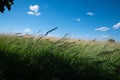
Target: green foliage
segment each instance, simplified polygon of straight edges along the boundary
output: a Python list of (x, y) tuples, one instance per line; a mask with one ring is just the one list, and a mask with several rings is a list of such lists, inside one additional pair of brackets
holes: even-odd
[(120, 44), (113, 44), (98, 42), (87, 42), (83, 41), (75, 42), (70, 42), (64, 39), (62, 39), (55, 41), (43, 38), (33, 38), (35, 37), (28, 38), (25, 36), (18, 36), (12, 35), (14, 36), (4, 35), (0, 35), (0, 80), (120, 80), (120, 54)]
[(14, 5), (13, 0), (0, 0), (0, 12), (4, 13), (3, 12), (5, 11), (5, 8), (6, 6), (9, 11), (11, 10), (11, 6), (13, 3)]

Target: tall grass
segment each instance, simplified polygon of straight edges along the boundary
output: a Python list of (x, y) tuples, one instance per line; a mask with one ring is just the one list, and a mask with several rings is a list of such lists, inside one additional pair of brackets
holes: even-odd
[(65, 39), (54, 40), (43, 38), (45, 37), (39, 38), (33, 38), (35, 37), (28, 38), (24, 36), (8, 35), (0, 35), (0, 80), (120, 80), (120, 44), (116, 43), (100, 42), (82, 41), (76, 41), (72, 42)]

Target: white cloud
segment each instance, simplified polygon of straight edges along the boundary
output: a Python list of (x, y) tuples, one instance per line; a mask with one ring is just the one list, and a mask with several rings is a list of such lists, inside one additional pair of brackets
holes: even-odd
[(110, 35), (106, 35), (102, 34), (102, 35), (98, 37), (104, 38), (108, 38), (109, 36)]
[(38, 16), (40, 15), (40, 12), (39, 12), (34, 15)]
[(25, 33), (28, 33), (32, 31), (28, 28), (27, 28), (23, 30)]
[(87, 12), (86, 15), (91, 16), (95, 15), (91, 12)]
[(77, 18), (76, 21), (79, 22), (80, 22), (80, 18)]
[(95, 31), (107, 31), (111, 29), (107, 27), (99, 27), (101, 28), (96, 28)]
[(32, 5), (34, 6), (30, 5), (30, 7), (29, 7), (31, 11), (38, 12), (39, 8), (39, 5)]
[(114, 29), (119, 29), (120, 27), (120, 22), (114, 25), (113, 26)]
[(39, 12), (39, 5), (32, 5), (34, 6), (30, 5), (29, 7), (30, 11), (26, 12), (30, 15), (34, 15), (38, 16), (42, 13)]
[(31, 11), (29, 11), (28, 14), (30, 15), (34, 15), (35, 13)]

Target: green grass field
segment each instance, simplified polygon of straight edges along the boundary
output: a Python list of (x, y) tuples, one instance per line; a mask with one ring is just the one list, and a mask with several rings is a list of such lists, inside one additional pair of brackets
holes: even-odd
[(47, 38), (38, 38), (21, 36), (11, 35), (5, 35), (1, 34), (0, 37), (0, 80), (120, 80), (120, 44), (118, 43), (103, 42), (95, 41), (75, 41), (71, 41), (64, 39), (60, 39), (56, 40)]

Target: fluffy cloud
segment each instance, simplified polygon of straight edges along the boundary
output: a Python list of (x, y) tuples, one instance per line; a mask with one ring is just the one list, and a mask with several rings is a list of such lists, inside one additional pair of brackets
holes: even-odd
[(119, 29), (120, 27), (120, 22), (114, 25), (113, 26), (114, 29)]
[(39, 6), (37, 5), (32, 5), (34, 6), (30, 5), (30, 7), (29, 7), (31, 11), (38, 12), (39, 8)]
[(35, 13), (31, 11), (29, 11), (28, 14), (30, 15), (34, 15)]
[(40, 14), (39, 9), (39, 5), (32, 5), (34, 6), (30, 5), (29, 7), (30, 11), (26, 12), (30, 15), (34, 15), (39, 16)]
[(28, 28), (27, 28), (23, 30), (25, 33), (28, 33), (32, 31)]
[(99, 27), (101, 28), (96, 28), (95, 31), (107, 31), (111, 29), (107, 27)]
[(87, 12), (86, 15), (91, 16), (95, 15), (91, 12)]

